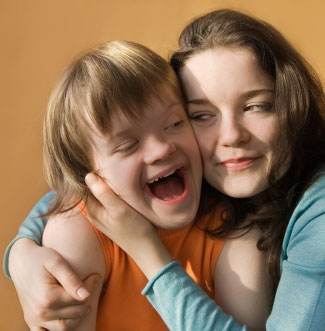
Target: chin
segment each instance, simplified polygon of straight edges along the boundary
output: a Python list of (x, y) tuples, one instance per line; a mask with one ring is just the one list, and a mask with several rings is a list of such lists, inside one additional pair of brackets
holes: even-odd
[(234, 198), (249, 198), (254, 196), (262, 192), (267, 189), (267, 185), (252, 185), (252, 183), (245, 183), (245, 185), (234, 185), (231, 187), (226, 187), (224, 186), (219, 189), (217, 188), (219, 191), (228, 196)]
[(165, 217), (168, 215), (164, 214), (164, 219), (156, 220), (158, 221), (154, 222), (156, 227), (163, 229), (169, 230), (181, 228), (186, 226), (192, 222), (195, 218), (196, 217), (196, 213), (189, 213), (188, 210), (183, 214), (177, 214), (173, 213), (169, 216), (171, 217)]

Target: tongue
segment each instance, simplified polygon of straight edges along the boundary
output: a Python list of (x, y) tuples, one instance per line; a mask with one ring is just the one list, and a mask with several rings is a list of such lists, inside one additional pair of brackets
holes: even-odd
[(181, 179), (175, 176), (171, 176), (167, 177), (160, 180), (151, 184), (150, 185), (151, 192), (158, 198), (162, 200), (171, 200), (176, 198), (182, 194), (184, 190), (183, 184)]

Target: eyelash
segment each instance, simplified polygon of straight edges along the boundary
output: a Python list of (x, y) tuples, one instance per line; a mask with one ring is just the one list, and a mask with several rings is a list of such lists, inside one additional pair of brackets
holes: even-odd
[[(250, 111), (254, 112), (261, 111), (269, 111), (273, 110), (273, 104), (271, 103), (263, 103), (259, 104), (255, 104), (249, 105), (244, 107), (244, 111)], [(201, 122), (207, 121), (216, 116), (214, 114), (202, 113), (204, 112), (200, 113), (194, 113), (191, 115), (189, 115), (189, 119), (192, 121)], [(251, 109), (254, 107), (258, 107), (260, 109), (255, 110)]]
[(165, 128), (164, 130), (168, 130), (170, 128), (177, 128), (181, 126), (184, 122), (184, 120), (181, 120), (177, 121)]
[[(116, 152), (124, 154), (127, 154), (133, 151), (138, 144), (140, 142), (136, 141), (135, 142), (131, 144), (126, 146), (127, 147), (121, 147), (116, 150)], [(167, 130), (171, 128), (177, 128), (181, 126), (185, 121), (186, 120), (180, 120), (178, 121), (177, 121), (172, 124), (164, 129), (165, 130)]]
[(126, 154), (130, 152), (135, 148), (138, 143), (138, 141), (135, 141), (135, 142), (125, 147), (120, 148), (116, 151), (119, 153), (123, 153)]
[[(245, 107), (244, 111), (250, 111), (250, 109), (254, 107), (258, 107), (262, 109), (261, 110), (268, 111), (273, 109), (273, 104), (269, 103), (262, 103), (260, 104), (255, 104), (249, 105)], [(257, 111), (258, 111), (260, 110), (254, 110)], [(255, 111), (253, 110), (251, 110), (253, 111)]]
[(203, 121), (201, 122), (206, 121), (213, 117), (213, 115), (211, 115), (204, 113), (196, 113), (198, 114), (193, 114), (189, 116), (189, 118), (191, 121), (195, 121), (199, 122), (201, 121)]

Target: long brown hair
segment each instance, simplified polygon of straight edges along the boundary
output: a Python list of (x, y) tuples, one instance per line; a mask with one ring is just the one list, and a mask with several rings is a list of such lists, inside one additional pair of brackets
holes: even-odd
[[(185, 27), (179, 38), (179, 47), (172, 56), (170, 61), (175, 71), (179, 73), (187, 59), (206, 50), (217, 47), (232, 47), (249, 49), (255, 56), (260, 66), (273, 80), (275, 96), (274, 109), (277, 113), (279, 129), (279, 136), (276, 143), (277, 154), (273, 158), (269, 175), (269, 188), (262, 193), (252, 198), (242, 199), (235, 199), (215, 192), (217, 201), (222, 200), (226, 205), (225, 220), (220, 228), (212, 233), (216, 236), (231, 237), (231, 232), (243, 226), (248, 229), (254, 225), (258, 225), (262, 231), (262, 235), (257, 245), (258, 249), (266, 251), (268, 273), (275, 289), (280, 278), (280, 256), (284, 234), (291, 215), (302, 193), (312, 182), (315, 171), (325, 160), (325, 101), (323, 88), (319, 79), (311, 67), (276, 29), (267, 23), (239, 12), (225, 9), (214, 11), (197, 18)], [(289, 168), (284, 176), (279, 180), (279, 169), (289, 159)]]

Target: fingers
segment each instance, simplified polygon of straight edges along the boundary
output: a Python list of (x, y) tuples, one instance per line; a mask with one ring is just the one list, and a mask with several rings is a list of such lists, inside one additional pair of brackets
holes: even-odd
[(40, 331), (47, 330), (45, 328), (37, 326), (30, 326), (29, 324), (29, 327), (30, 331)]
[(62, 319), (67, 320), (74, 319), (72, 320), (81, 319), (90, 312), (90, 305), (87, 303), (84, 304), (82, 304), (72, 305), (60, 308), (55, 310), (47, 311), (47, 315), (43, 317), (45, 322), (46, 321), (52, 321)]
[(81, 321), (81, 319), (59, 319), (57, 320), (49, 321), (42, 323), (42, 326), (36, 326), (28, 325), (31, 331), (48, 331), (46, 330), (55, 331), (59, 331), (74, 330), (77, 328)]
[[(74, 330), (82, 320), (91, 310), (91, 308), (89, 300), (82, 302), (76, 300), (67, 293), (61, 285), (57, 284), (54, 289), (41, 295), (42, 299), (39, 303), (35, 303), (29, 307), (30, 309), (25, 315), (25, 319), (32, 331), (49, 330)], [(92, 274), (85, 279), (84, 283), (92, 294), (95, 290), (95, 289), (99, 283), (99, 276), (96, 274)]]
[[(89, 297), (91, 293), (91, 289), (88, 289), (86, 285), (82, 281), (77, 274), (73, 271), (68, 263), (58, 254), (56, 254), (55, 258), (49, 260), (49, 262), (44, 265), (45, 269), (58, 281), (63, 288), (61, 288), (61, 298), (63, 302), (68, 303), (71, 301), (71, 297), (76, 300), (80, 301), (84, 301)], [(98, 276), (94, 275), (88, 281), (88, 286), (94, 287), (97, 280), (98, 280)], [(60, 286), (56, 289), (60, 292)], [(53, 286), (57, 286), (56, 282)]]
[(116, 203), (119, 199), (112, 190), (101, 178), (96, 175), (92, 173), (90, 173), (86, 175), (85, 180), (86, 183), (89, 188), (98, 201), (105, 207), (109, 206), (113, 203)]

